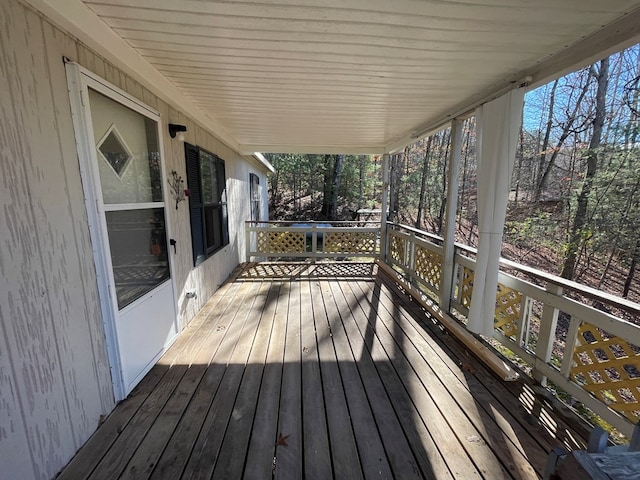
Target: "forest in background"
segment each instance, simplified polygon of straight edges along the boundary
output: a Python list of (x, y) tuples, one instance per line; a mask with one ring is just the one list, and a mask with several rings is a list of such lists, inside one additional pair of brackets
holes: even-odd
[[(640, 58), (640, 44), (527, 93), (513, 176), (502, 250), (503, 257), (636, 301), (640, 300), (636, 277), (640, 255)], [(381, 208), (381, 156), (269, 154), (268, 158), (277, 170), (269, 179), (270, 218), (280, 220), (353, 220), (356, 210)], [(446, 175), (451, 133), (448, 128), (418, 141), (391, 157), (391, 215), (396, 221), (437, 234), (443, 233), (447, 186)], [(464, 122), (457, 216), (457, 241), (476, 247), (477, 235), (475, 120), (472, 116)]]

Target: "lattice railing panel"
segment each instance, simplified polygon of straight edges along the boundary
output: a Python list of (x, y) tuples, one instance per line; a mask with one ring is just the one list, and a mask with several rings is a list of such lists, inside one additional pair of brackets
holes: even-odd
[(462, 267), (462, 277), (459, 284), (459, 300), (460, 304), (466, 308), (470, 308), (471, 302), (471, 298), (473, 289), (474, 275), (474, 271), (466, 267)]
[(405, 243), (404, 239), (396, 236), (390, 236), (390, 254), (392, 259), (400, 264), (404, 265), (405, 261)]
[(494, 323), (495, 328), (501, 330), (506, 337), (517, 336), (518, 330), (518, 323), (520, 316), (520, 310), (522, 299), (522, 293), (498, 283), (498, 288), (496, 298), (496, 305)]
[(440, 288), (442, 269), (442, 255), (420, 246), (416, 246), (415, 251), (415, 270), (417, 275), (435, 288)]
[(259, 231), (257, 233), (257, 252), (265, 254), (276, 253), (302, 253), (306, 251), (305, 233), (293, 232), (281, 232)]
[(324, 232), (324, 252), (328, 253), (361, 254), (369, 253), (374, 254), (376, 250), (376, 243), (377, 237), (376, 232)]
[(570, 371), (570, 378), (602, 401), (612, 409), (627, 417), (632, 423), (636, 423), (640, 418), (640, 356), (636, 347), (619, 337), (609, 336), (603, 331), (588, 323), (583, 323), (579, 329), (576, 345), (573, 351), (573, 358), (574, 364)]

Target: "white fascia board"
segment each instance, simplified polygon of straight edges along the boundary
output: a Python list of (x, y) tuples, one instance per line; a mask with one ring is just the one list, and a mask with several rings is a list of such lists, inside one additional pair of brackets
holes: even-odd
[(254, 155), (254, 152), (281, 153), (310, 154), (335, 154), (358, 155), (378, 155), (386, 153), (385, 148), (380, 146), (365, 146), (367, 147), (330, 145), (327, 146), (317, 145), (240, 145), (240, 153), (246, 155)]
[(203, 112), (193, 101), (183, 94), (168, 80), (119, 36), (80, 0), (22, 0), (56, 25), (76, 38), (125, 73), (129, 75), (171, 106), (194, 120), (233, 150), (239, 151), (238, 142), (220, 123)]
[(256, 159), (263, 167), (272, 173), (276, 173), (275, 167), (266, 159), (262, 153), (258, 152), (253, 152), (252, 157)]

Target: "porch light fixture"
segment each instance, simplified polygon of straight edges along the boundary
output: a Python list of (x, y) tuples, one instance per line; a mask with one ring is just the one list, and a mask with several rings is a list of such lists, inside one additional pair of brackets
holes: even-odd
[(186, 132), (188, 128), (184, 125), (177, 124), (173, 124), (169, 123), (168, 126), (169, 133), (171, 138), (175, 138), (177, 134), (179, 142), (180, 141), (184, 141), (185, 139), (184, 132)]

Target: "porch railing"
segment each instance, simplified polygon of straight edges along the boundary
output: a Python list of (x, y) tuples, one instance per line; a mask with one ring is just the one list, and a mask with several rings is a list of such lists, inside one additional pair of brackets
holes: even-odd
[(264, 258), (302, 258), (375, 257), (379, 256), (380, 222), (359, 221), (349, 222), (293, 222), (279, 221), (257, 222), (246, 222), (247, 258), (253, 257)]
[[(558, 387), (586, 406), (630, 439), (634, 425), (640, 420), (640, 326), (635, 324), (640, 318), (640, 305), (504, 259), (501, 263), (496, 301), (494, 341), (519, 357), (522, 366), (544, 385)], [(442, 238), (400, 224), (388, 224), (386, 241), (387, 255), (380, 259), (391, 266), (425, 297), (435, 309), (441, 308), (442, 298), (448, 298), (446, 313), (465, 323), (472, 298), (476, 250), (459, 244), (455, 246), (451, 289), (448, 295), (442, 295), (444, 246)], [(304, 227), (293, 227), (280, 223), (269, 222), (258, 225), (247, 225), (248, 254), (261, 257), (371, 257), (379, 254), (380, 226), (368, 224), (360, 227), (353, 224), (327, 227), (310, 223)], [(331, 234), (339, 234), (335, 239), (329, 239)]]

